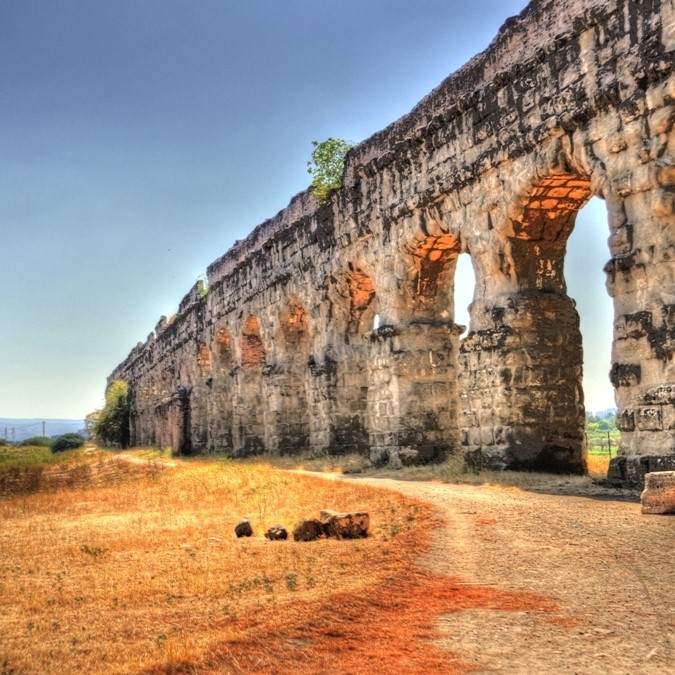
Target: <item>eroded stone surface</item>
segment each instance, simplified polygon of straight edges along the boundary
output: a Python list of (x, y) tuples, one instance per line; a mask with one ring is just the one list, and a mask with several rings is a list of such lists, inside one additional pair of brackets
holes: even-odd
[[(582, 357), (578, 315), (565, 289), (565, 247), (579, 209), (595, 194), (606, 201), (610, 234), (606, 284), (615, 306), (612, 381), (615, 387), (622, 435), (620, 456), (612, 462), (611, 478), (638, 484), (647, 470), (673, 468), (675, 461), (675, 163), (673, 51), (675, 47), (672, 0), (615, 3), (604, 0), (534, 0), (519, 16), (508, 20), (491, 46), (435, 89), (413, 111), (352, 150), (346, 159), (345, 186), (324, 206), (305, 192), (208, 267), (208, 294), (197, 286), (184, 298), (175, 317), (164, 319), (110, 376), (128, 380), (132, 388), (132, 444), (170, 446), (177, 452), (224, 451), (234, 456), (304, 451), (370, 454), (375, 460), (407, 463), (440, 461), (450, 453), (464, 453), (471, 465), (567, 472), (584, 472)], [(456, 261), (462, 251), (471, 255), (477, 281), (468, 337), (454, 322), (453, 286)]]
[(295, 541), (307, 542), (316, 540), (325, 535), (322, 521), (315, 519), (305, 519), (299, 521), (295, 526), (293, 530), (293, 537)]
[(285, 527), (279, 524), (277, 524), (269, 528), (265, 534), (265, 537), (270, 540), (273, 541), (287, 540), (288, 536), (288, 533)]
[(370, 518), (368, 513), (364, 512), (342, 513), (329, 510), (322, 510), (320, 516), (321, 522), (326, 536), (341, 539), (355, 539), (367, 537), (370, 523)]
[(647, 514), (675, 514), (675, 471), (661, 472), (647, 473), (645, 476), (645, 488), (641, 495), (642, 513)]
[(251, 537), (253, 534), (253, 530), (249, 520), (247, 519), (242, 519), (235, 527), (235, 534), (238, 538), (247, 537)]

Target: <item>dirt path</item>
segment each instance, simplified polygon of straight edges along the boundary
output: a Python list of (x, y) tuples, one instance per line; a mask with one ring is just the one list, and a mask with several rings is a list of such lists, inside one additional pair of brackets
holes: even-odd
[(392, 489), (438, 506), (446, 525), (436, 533), (433, 546), (422, 562), (438, 573), (461, 577), (465, 583), (536, 592), (553, 598), (561, 610), (554, 614), (473, 610), (442, 617), (443, 645), (477, 667), (477, 672), (523, 673), (633, 673), (675, 673), (675, 517), (641, 515), (639, 503), (576, 496), (530, 492), (512, 488), (454, 485), (371, 478), (346, 479)]

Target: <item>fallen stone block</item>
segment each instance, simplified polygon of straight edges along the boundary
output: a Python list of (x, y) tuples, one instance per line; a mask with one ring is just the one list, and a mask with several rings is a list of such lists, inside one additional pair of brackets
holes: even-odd
[(365, 512), (341, 513), (329, 510), (323, 510), (321, 513), (321, 520), (326, 536), (333, 537), (340, 539), (351, 539), (364, 538), (368, 536), (368, 530), (370, 522), (369, 514)]
[(641, 495), (642, 514), (675, 514), (675, 471), (665, 471), (663, 472), (654, 472), (645, 474), (645, 488)]
[(295, 541), (313, 541), (324, 535), (324, 527), (320, 520), (312, 519), (306, 519), (298, 522), (294, 528), (293, 535)]
[(235, 533), (237, 538), (248, 537), (252, 536), (253, 532), (252, 527), (248, 519), (242, 519), (235, 527)]
[(269, 528), (265, 535), (266, 538), (273, 541), (282, 540), (287, 540), (288, 536), (287, 530), (281, 525), (277, 524)]

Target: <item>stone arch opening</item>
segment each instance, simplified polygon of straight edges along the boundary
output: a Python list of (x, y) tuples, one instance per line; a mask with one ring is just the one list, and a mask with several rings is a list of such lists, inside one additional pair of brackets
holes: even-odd
[(218, 368), (221, 372), (231, 369), (233, 362), (233, 342), (231, 332), (226, 328), (220, 328), (216, 335), (216, 352)]
[(464, 327), (460, 337), (465, 337), (470, 329), (470, 308), (474, 298), (476, 283), (476, 276), (471, 255), (467, 252), (458, 254), (455, 269), (453, 290), (454, 292), (454, 303), (453, 320), (456, 325)]
[(590, 200), (592, 193), (589, 177), (572, 172), (561, 172), (542, 178), (531, 187), (511, 216), (512, 229), (505, 252), (503, 268), (509, 271), (503, 292), (493, 294), (491, 300), (480, 303), (481, 330), (469, 334), (462, 345), (462, 363), (465, 374), (463, 445), (468, 446), (467, 461), (482, 467), (534, 470), (561, 473), (582, 473), (586, 470), (584, 393), (582, 388), (583, 354), (579, 317), (574, 300), (568, 296), (564, 268), (568, 240), (574, 228), (578, 213)]
[(280, 320), (281, 336), (284, 347), (297, 350), (308, 346), (309, 340), (309, 320), (308, 315), (300, 301), (290, 300), (282, 310), (280, 314)]
[(308, 315), (302, 303), (298, 299), (291, 298), (285, 302), (279, 314), (276, 349), (276, 366), (267, 376), (267, 401), (269, 409), (268, 424), (268, 437), (270, 450), (279, 454), (295, 454), (305, 451), (309, 446), (309, 420), (307, 383), (310, 337)]
[(200, 344), (197, 355), (197, 363), (202, 377), (208, 377), (212, 369), (212, 355), (210, 350), (206, 344)]
[(233, 451), (239, 456), (262, 454), (265, 450), (265, 424), (266, 398), (264, 394), (264, 367), (267, 361), (267, 353), (263, 342), (260, 322), (257, 316), (250, 315), (243, 321), (239, 343), (240, 347), (241, 369), (235, 369), (233, 408)]
[(242, 328), (242, 333), (240, 341), (241, 355), (241, 362), (243, 367), (262, 367), (266, 361), (266, 351), (262, 339), (260, 325), (258, 318), (254, 316), (249, 316), (245, 321)]
[(372, 328), (377, 311), (376, 306), (376, 294), (374, 285), (371, 278), (366, 272), (350, 263), (348, 274), (349, 311), (347, 325), (347, 333), (352, 335), (366, 332)]
[(566, 290), (563, 268), (567, 241), (574, 227), (578, 213), (590, 200), (592, 194), (589, 178), (573, 173), (563, 173), (542, 179), (529, 191), (522, 213), (512, 219), (513, 231), (511, 242), (515, 271), (521, 288), (535, 289), (541, 291), (564, 294)]
[(568, 296), (564, 268), (568, 240), (574, 228), (578, 214), (591, 198), (592, 192), (589, 178), (573, 171), (548, 176), (535, 183), (527, 196), (522, 212), (512, 220), (513, 234), (511, 241), (514, 269), (518, 285), (518, 294), (511, 306), (507, 307), (503, 319), (518, 336), (518, 348), (511, 351), (514, 367), (510, 369), (510, 390), (507, 395), (515, 409), (519, 410), (521, 424), (515, 426), (515, 443), (512, 453), (515, 468), (581, 473), (586, 470), (585, 419), (583, 380), (583, 347), (579, 317), (574, 300)]
[(332, 409), (328, 448), (330, 454), (369, 453), (368, 395), (372, 376), (372, 351), (370, 338), (373, 334), (375, 319), (379, 309), (377, 295), (372, 278), (358, 263), (349, 262), (345, 270), (332, 277), (335, 309), (340, 320), (337, 324), (338, 334), (343, 332), (344, 338), (334, 345), (335, 352), (325, 364), (327, 395)]
[(457, 259), (460, 249), (460, 243), (457, 237), (450, 234), (441, 234), (426, 237), (416, 242), (409, 247), (409, 253), (412, 258), (414, 271), (412, 276), (413, 294), (415, 301), (415, 318), (445, 319), (452, 322), (454, 315), (453, 291), (452, 290)]
[[(592, 197), (590, 201), (580, 210), (575, 227), (567, 243), (567, 253), (565, 257), (565, 274), (568, 293), (575, 301), (579, 313), (584, 355), (584, 391), (588, 410), (595, 412), (614, 407), (614, 391), (608, 376), (611, 366), (611, 348), (613, 336), (614, 310), (612, 299), (606, 288), (606, 274), (604, 268), (609, 255), (607, 242), (608, 216), (606, 204), (600, 197)], [(589, 374), (595, 380), (586, 385)]]
[(233, 445), (232, 428), (232, 416), (234, 389), (233, 384), (233, 371), (234, 359), (232, 334), (228, 328), (220, 327), (214, 336), (212, 354), (213, 363), (212, 376), (207, 397), (208, 403), (208, 447), (210, 451), (225, 452), (232, 452)]

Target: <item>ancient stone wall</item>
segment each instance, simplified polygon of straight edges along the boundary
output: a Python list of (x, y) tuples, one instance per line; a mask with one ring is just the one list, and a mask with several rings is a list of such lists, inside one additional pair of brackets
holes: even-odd
[[(236, 456), (267, 452), (369, 453), (376, 460), (409, 463), (438, 460), (458, 452), (476, 466), (580, 472), (584, 470), (582, 347), (574, 301), (567, 296), (564, 274), (565, 247), (579, 209), (595, 194), (606, 201), (609, 229), (607, 287), (616, 308), (611, 379), (615, 387), (622, 434), (621, 454), (612, 464), (611, 475), (626, 482), (637, 482), (645, 471), (675, 467), (675, 231), (674, 100), (675, 0), (535, 0), (517, 17), (508, 20), (491, 46), (444, 82), (407, 115), (349, 152), (344, 185), (325, 206), (305, 192), (208, 268), (208, 292), (197, 286), (184, 298), (175, 317), (164, 319), (110, 376), (130, 381), (133, 392), (133, 443), (168, 445), (181, 452), (224, 451)], [(454, 322), (454, 275), (458, 254), (470, 254), (477, 280), (468, 337)]]

